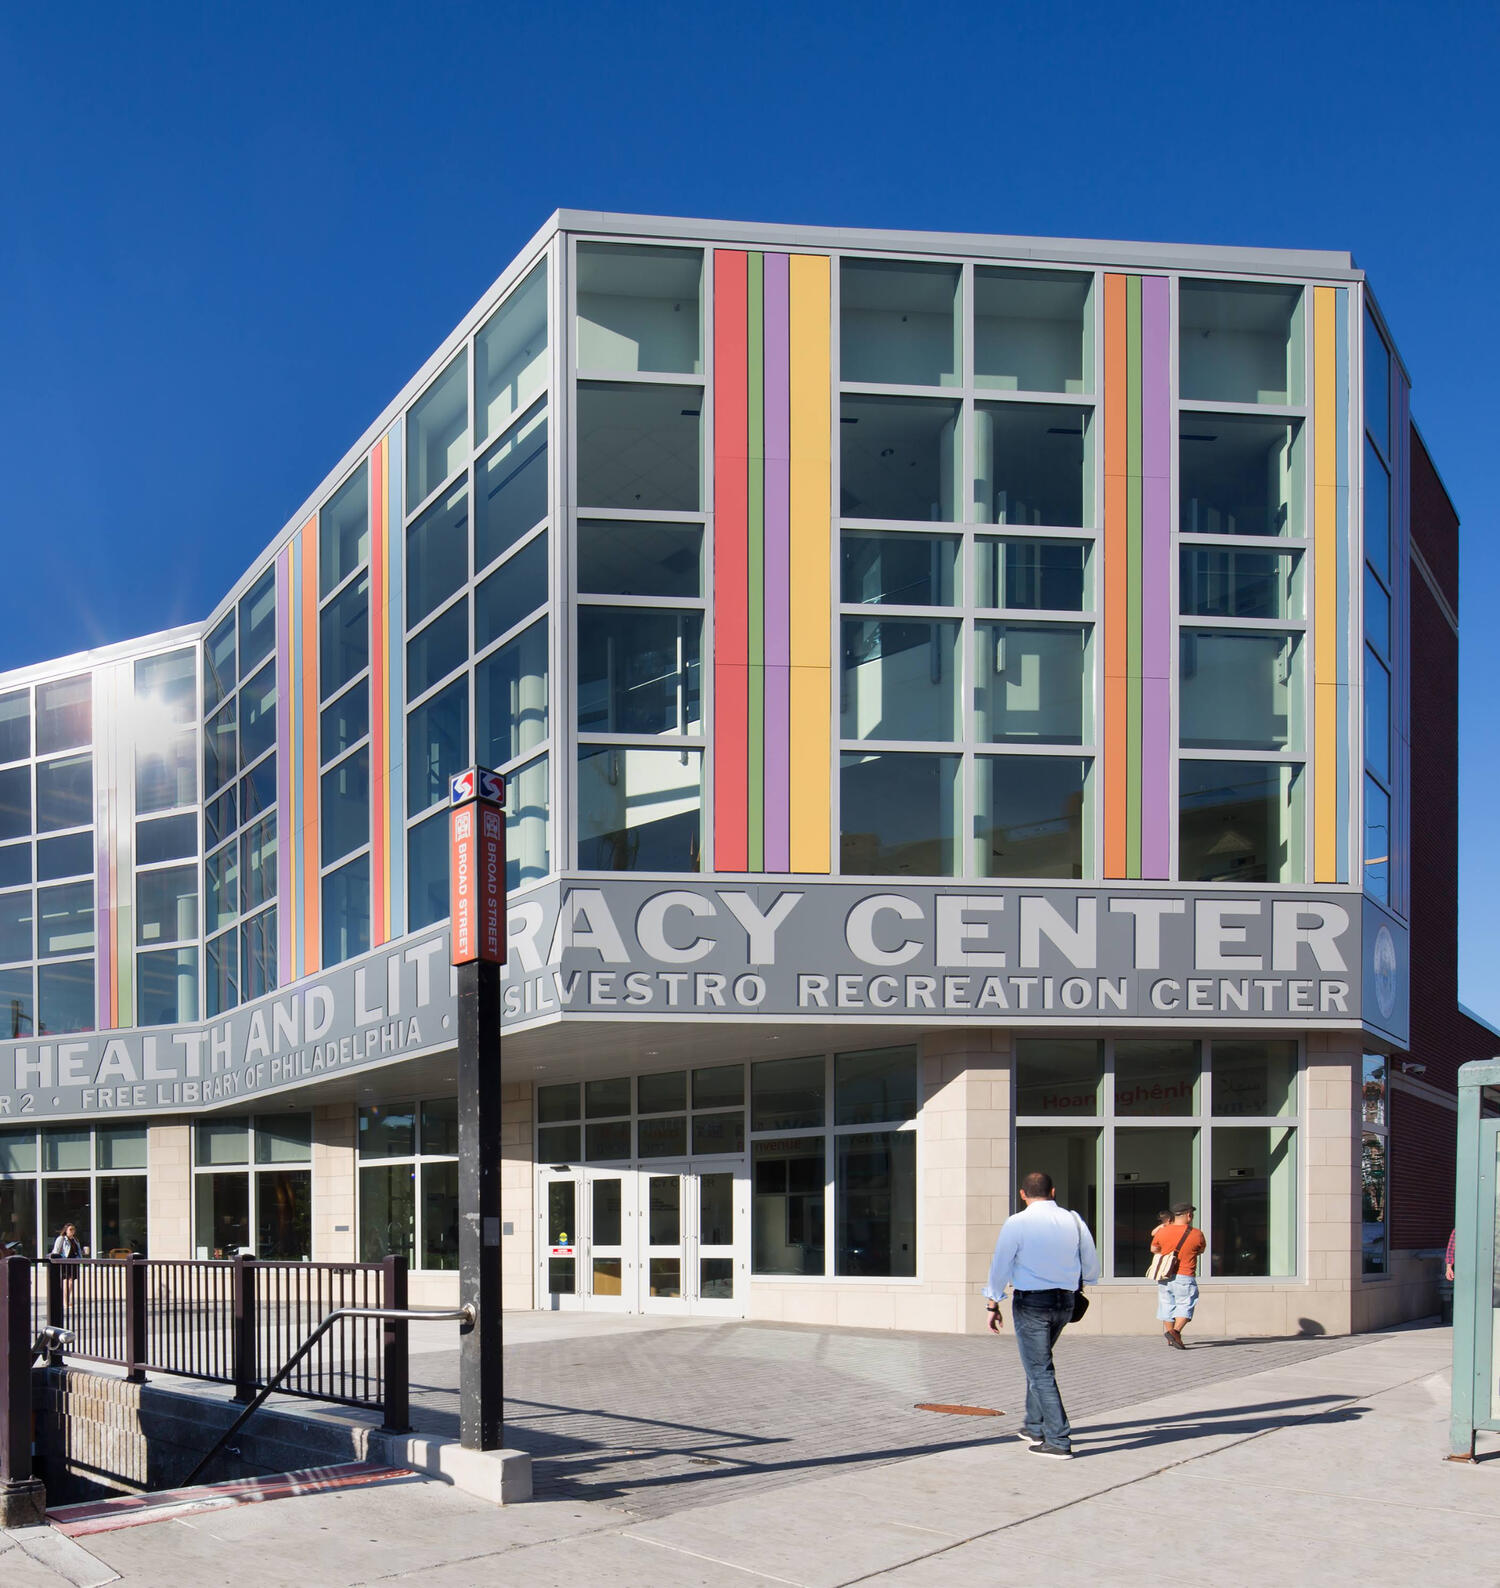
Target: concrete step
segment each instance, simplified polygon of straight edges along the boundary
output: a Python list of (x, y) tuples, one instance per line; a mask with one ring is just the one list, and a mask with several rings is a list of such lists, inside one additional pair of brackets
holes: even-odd
[(411, 1480), (418, 1476), (410, 1470), (366, 1461), (302, 1469), (283, 1473), (137, 1495), (128, 1495), (49, 1508), (47, 1521), (56, 1530), (72, 1538), (253, 1503), (401, 1480)]

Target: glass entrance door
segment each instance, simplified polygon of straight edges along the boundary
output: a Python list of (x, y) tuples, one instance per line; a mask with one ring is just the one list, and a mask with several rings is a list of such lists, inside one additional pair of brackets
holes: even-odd
[(666, 1165), (641, 1173), (643, 1282), (640, 1311), (745, 1316), (748, 1263), (746, 1249), (749, 1219), (749, 1187), (744, 1165), (717, 1163)]
[(539, 1177), (538, 1218), (538, 1305), (555, 1310), (588, 1309), (634, 1311), (637, 1306), (635, 1173), (628, 1170), (594, 1170), (571, 1168), (542, 1170)]

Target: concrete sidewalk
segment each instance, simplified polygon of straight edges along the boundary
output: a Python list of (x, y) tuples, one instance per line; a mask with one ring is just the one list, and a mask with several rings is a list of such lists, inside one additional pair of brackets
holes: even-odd
[[(1450, 1332), (1416, 1328), (1375, 1337), (1346, 1349), (1076, 1417), (1076, 1461), (1042, 1462), (1011, 1434), (987, 1439), (985, 1422), (966, 1420), (976, 1440), (907, 1459), (814, 1476), (657, 1516), (614, 1503), (557, 1498), (497, 1511), (439, 1484), (414, 1480), (227, 1510), (87, 1538), (87, 1549), (53, 1534), (12, 1534), (0, 1557), (0, 1579), (10, 1588), (56, 1583), (338, 1585), (369, 1584), (660, 1585), (948, 1585), (978, 1580), (1044, 1580), (1051, 1584), (1265, 1584), (1317, 1576), (1330, 1583), (1397, 1584), (1439, 1576), (1445, 1585), (1500, 1582), (1494, 1539), (1500, 1518), (1500, 1441), (1487, 1445), (1495, 1458), (1469, 1467), (1445, 1463)], [(1161, 1352), (1154, 1387), (1166, 1391), (1185, 1359)]]

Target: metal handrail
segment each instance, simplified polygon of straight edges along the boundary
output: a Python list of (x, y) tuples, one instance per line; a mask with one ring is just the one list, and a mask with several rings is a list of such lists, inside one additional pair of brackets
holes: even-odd
[(472, 1304), (466, 1303), (455, 1309), (408, 1309), (357, 1307), (338, 1308), (329, 1313), (296, 1351), (282, 1366), (193, 1468), (179, 1487), (191, 1487), (228, 1442), (245, 1424), (289, 1373), (336, 1321), (349, 1318), (365, 1318), (401, 1321), (456, 1321), (471, 1329), (476, 1322), (476, 1310)]

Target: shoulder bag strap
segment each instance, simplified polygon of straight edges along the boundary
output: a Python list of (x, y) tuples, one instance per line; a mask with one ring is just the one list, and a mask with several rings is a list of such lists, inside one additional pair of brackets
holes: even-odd
[(1191, 1223), (1185, 1227), (1183, 1233), (1172, 1254), (1174, 1257), (1178, 1256), (1188, 1236), (1193, 1230)]

